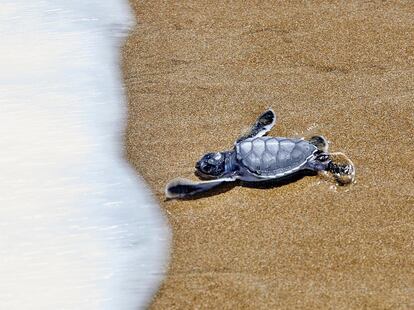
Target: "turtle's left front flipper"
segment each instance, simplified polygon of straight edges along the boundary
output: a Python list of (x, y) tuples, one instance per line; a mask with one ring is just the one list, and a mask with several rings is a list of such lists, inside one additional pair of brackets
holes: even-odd
[(196, 194), (207, 191), (221, 184), (227, 182), (231, 182), (235, 180), (232, 178), (224, 178), (213, 180), (206, 181), (196, 182), (186, 179), (179, 178), (171, 181), (166, 185), (165, 193), (167, 198), (173, 199), (182, 198), (187, 198)]

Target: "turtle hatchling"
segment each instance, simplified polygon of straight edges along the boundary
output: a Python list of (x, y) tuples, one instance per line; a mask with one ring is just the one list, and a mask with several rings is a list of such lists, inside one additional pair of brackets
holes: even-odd
[[(166, 185), (166, 197), (171, 198), (186, 198), (206, 191), (226, 182), (232, 182), (238, 180), (249, 182), (260, 182), (284, 178), (301, 171), (308, 170), (330, 174), (341, 185), (352, 183), (355, 177), (355, 169), (351, 160), (342, 153), (328, 153), (328, 141), (322, 136), (314, 136), (307, 140), (306, 139), (264, 136), (276, 124), (276, 116), (272, 108), (261, 114), (247, 134), (237, 139), (232, 150), (205, 154), (195, 165), (197, 175), (201, 177), (204, 181), (195, 182), (181, 178), (173, 180)], [(337, 157), (342, 158), (340, 162)]]

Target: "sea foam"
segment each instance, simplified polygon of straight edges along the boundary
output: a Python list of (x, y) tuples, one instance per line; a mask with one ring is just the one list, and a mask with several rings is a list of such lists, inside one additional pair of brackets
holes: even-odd
[(123, 96), (119, 65), (120, 47), (133, 22), (129, 7), (122, 0), (71, 0), (4, 0), (0, 10), (0, 146), (0, 309), (135, 309), (144, 307), (156, 290), (164, 272), (168, 255), (169, 233), (164, 217), (142, 182), (125, 161), (123, 150), (123, 135), (126, 119), (126, 104)]

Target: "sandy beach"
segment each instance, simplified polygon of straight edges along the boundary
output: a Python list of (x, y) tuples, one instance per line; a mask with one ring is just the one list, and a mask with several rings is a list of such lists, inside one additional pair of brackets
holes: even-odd
[[(149, 185), (168, 218), (173, 234), (171, 260), (165, 280), (152, 302), (151, 309), (266, 309), (323, 308), (346, 309), (406, 309), (414, 307), (414, 33), (414, 2), (406, 1), (315, 1), (311, 2), (285, 1), (272, 2), (248, 1), (225, 2), (221, 1), (130, 1), (139, 23), (123, 47), (123, 71), (128, 99), (129, 120), (126, 138), (127, 157)], [(208, 197), (183, 201), (165, 201), (164, 188), (168, 181), (179, 176), (195, 180), (194, 164), (205, 152), (230, 149), (238, 136), (268, 107), (272, 107), (278, 115), (278, 123), (269, 135), (303, 137), (318, 133), (329, 138), (331, 151), (343, 151), (354, 161), (357, 172), (356, 184), (342, 188), (317, 176), (307, 176), (291, 183), (266, 189), (237, 186), (228, 186)]]

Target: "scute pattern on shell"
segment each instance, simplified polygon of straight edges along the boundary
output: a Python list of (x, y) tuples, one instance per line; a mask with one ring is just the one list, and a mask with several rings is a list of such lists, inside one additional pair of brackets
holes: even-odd
[(300, 169), (318, 148), (306, 141), (307, 140), (275, 137), (260, 137), (258, 138), (252, 138), (244, 140), (236, 144), (236, 148), (237, 160), (251, 172), (259, 176), (275, 176), (273, 177), (282, 176), (291, 173)]

